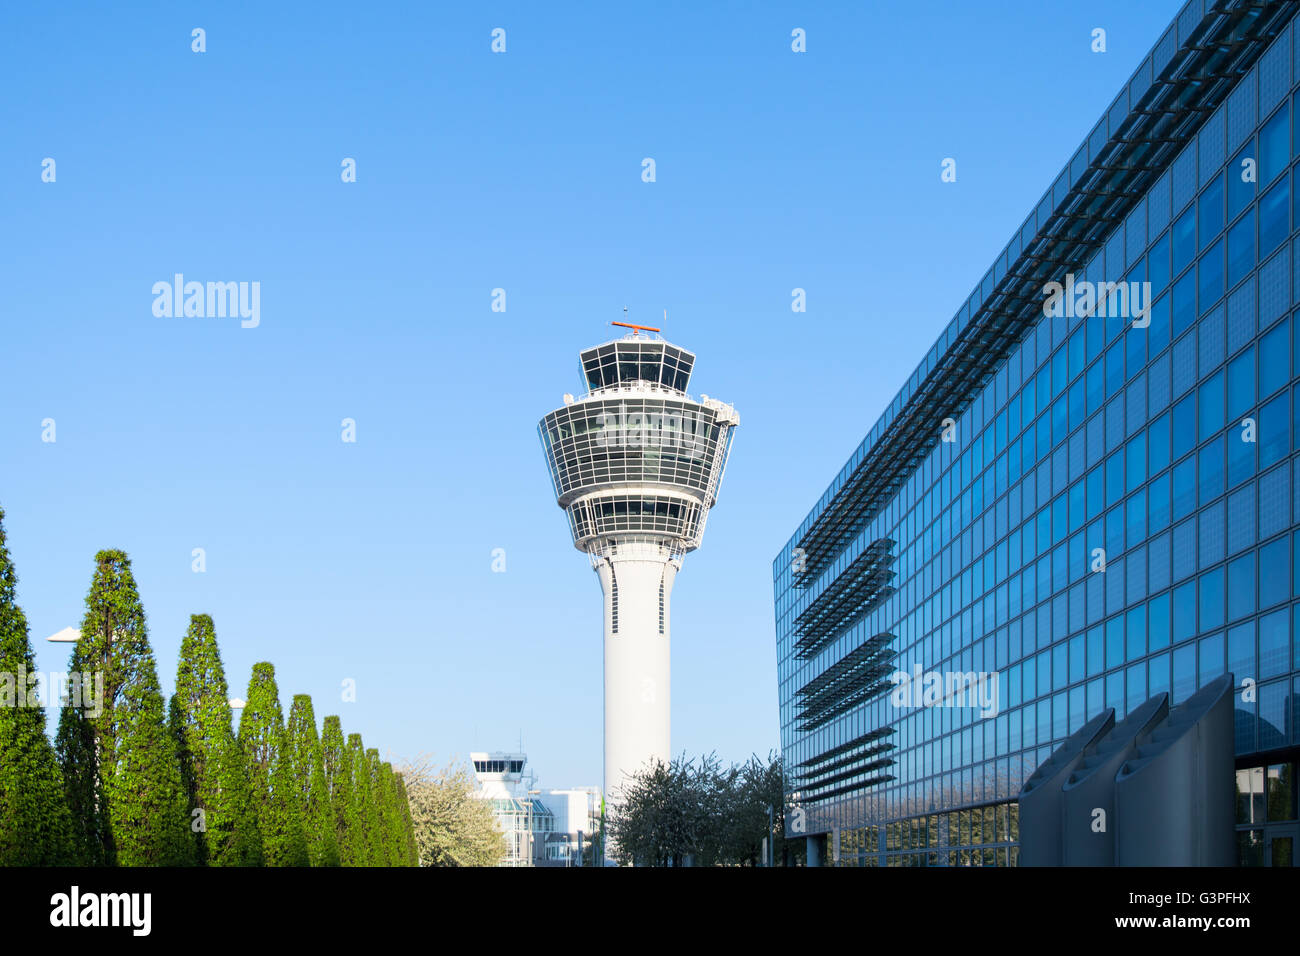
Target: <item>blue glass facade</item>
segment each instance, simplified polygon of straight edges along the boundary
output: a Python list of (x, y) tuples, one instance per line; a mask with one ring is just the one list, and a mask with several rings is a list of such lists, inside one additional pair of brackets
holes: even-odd
[[(1236, 702), (1238, 828), (1242, 862), (1290, 865), (1299, 836), (1295, 779), (1300, 746), (1300, 522), (1300, 310), (1300, 76), (1295, 3), (1188, 2), (773, 564), (779, 701), (789, 807), (802, 809), (807, 833), (833, 835), (827, 855), (844, 865), (1015, 865), (1017, 852), (1016, 794), (1024, 780), (1066, 736), (1107, 705), (1120, 716), (1162, 690), (1176, 703), (1225, 670), (1248, 683)], [(1103, 313), (1044, 316), (1045, 285), (1149, 282), (1148, 321)], [(931, 700), (899, 698), (897, 672), (942, 682), (956, 675), (991, 675), (982, 700), (937, 692)]]

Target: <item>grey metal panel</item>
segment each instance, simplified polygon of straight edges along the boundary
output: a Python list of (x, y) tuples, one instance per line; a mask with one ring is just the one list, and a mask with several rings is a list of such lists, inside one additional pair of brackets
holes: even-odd
[(1114, 709), (1108, 707), (1072, 735), (1026, 780), (1019, 795), (1019, 866), (1058, 866), (1063, 864), (1062, 826), (1063, 822), (1063, 805), (1062, 786), (1081, 760), (1087, 748), (1094, 747), (1114, 726)]
[(1233, 769), (1234, 765), (1233, 716), (1234, 682), (1231, 673), (1214, 679), (1177, 707), (1145, 738), (1115, 776), (1115, 788), (1118, 864), (1125, 866), (1235, 866)]
[[(1136, 708), (1093, 747), (1088, 748), (1062, 787), (1063, 808), (1062, 835), (1063, 863), (1070, 866), (1114, 866), (1116, 861), (1115, 833), (1116, 829), (1115, 775), (1146, 737), (1169, 714), (1168, 695), (1163, 692)], [(1104, 811), (1104, 819), (1096, 815), (1096, 810)]]

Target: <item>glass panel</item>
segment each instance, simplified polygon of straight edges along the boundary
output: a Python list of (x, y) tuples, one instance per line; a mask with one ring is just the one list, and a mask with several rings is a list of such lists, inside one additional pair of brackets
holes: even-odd
[(1174, 519), (1186, 518), (1196, 506), (1196, 458), (1189, 458), (1184, 462), (1174, 467)]
[(1290, 320), (1285, 319), (1261, 338), (1260, 347), (1259, 379), (1260, 397), (1267, 397), (1288, 381), (1290, 349), (1288, 343)]
[(1259, 145), (1260, 150), (1259, 167), (1259, 180), (1260, 188), (1264, 187), (1286, 168), (1288, 157), (1289, 109), (1285, 106), (1260, 130)]
[(1172, 240), (1173, 270), (1176, 275), (1193, 260), (1196, 250), (1196, 224), (1194, 216), (1194, 209), (1188, 209), (1175, 223), (1171, 232)]
[(1175, 283), (1173, 293), (1173, 319), (1172, 323), (1173, 337), (1176, 338), (1194, 323), (1196, 316), (1196, 269), (1191, 269)]
[(1200, 259), (1198, 265), (1198, 278), (1199, 312), (1203, 315), (1222, 296), (1224, 289), (1224, 243), (1220, 239)]
[(1170, 235), (1167, 231), (1156, 242), (1152, 247), (1148, 257), (1148, 280), (1151, 284), (1153, 294), (1158, 295), (1163, 291), (1170, 279)]
[(1270, 866), (1275, 867), (1295, 867), (1293, 845), (1294, 841), (1293, 837), (1286, 837), (1275, 837), (1271, 839), (1270, 848)]
[(1268, 766), (1265, 776), (1267, 815), (1268, 821), (1287, 821), (1296, 819), (1295, 788), (1295, 765), (1287, 762)]
[(1227, 413), (1230, 420), (1237, 420), (1251, 408), (1255, 401), (1255, 349), (1251, 347), (1232, 360), (1228, 369), (1228, 396)]
[(1262, 866), (1264, 854), (1263, 831), (1259, 830), (1238, 831), (1238, 845), (1239, 865), (1244, 867), (1249, 866)]
[(1282, 394), (1261, 408), (1259, 426), (1259, 465), (1262, 470), (1277, 461), (1289, 450), (1290, 417), (1288, 395)]
[(1224, 376), (1222, 370), (1203, 383), (1198, 390), (1199, 406), (1199, 437), (1202, 442), (1224, 426)]
[(1288, 223), (1288, 214), (1290, 207), (1289, 175), (1264, 196), (1259, 205), (1260, 227), (1260, 259), (1266, 257), (1289, 234)]
[(1230, 289), (1249, 273), (1255, 263), (1255, 213), (1253, 208), (1229, 230), (1227, 248), (1228, 260), (1227, 284)]
[(1252, 139), (1238, 154), (1230, 164), (1227, 171), (1228, 185), (1228, 216), (1231, 220), (1252, 201), (1256, 193), (1257, 165), (1254, 160), (1254, 143)]
[[(1224, 620), (1224, 603), (1223, 598), (1224, 576), (1223, 568), (1221, 567), (1201, 576), (1199, 580), (1199, 609), (1200, 627), (1202, 631), (1221, 626)], [(1202, 644), (1211, 639), (1207, 638)]]
[[(1263, 678), (1273, 677), (1286, 672), (1289, 653), (1290, 633), (1289, 622), (1290, 610), (1286, 608), (1261, 617), (1259, 621), (1259, 658), (1256, 664), (1259, 676)], [(1245, 671), (1241, 676), (1251, 676), (1254, 671)]]
[(1237, 824), (1246, 824), (1263, 822), (1265, 818), (1264, 787), (1264, 767), (1253, 767), (1236, 770), (1237, 816)]
[(1224, 194), (1222, 177), (1218, 177), (1201, 195), (1197, 204), (1200, 245), (1202, 249), (1222, 230), (1224, 223)]

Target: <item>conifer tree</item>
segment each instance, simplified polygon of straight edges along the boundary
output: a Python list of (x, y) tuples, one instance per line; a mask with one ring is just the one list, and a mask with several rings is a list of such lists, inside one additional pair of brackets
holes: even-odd
[(234, 865), (254, 867), (261, 867), (266, 865), (262, 832), (258, 813), (259, 807), (246, 754), (233, 731), (224, 751), (221, 764), (221, 779), (224, 787), (232, 792), (231, 807), (236, 814), (235, 839), (230, 848), (230, 858), (223, 856), (214, 860), (214, 865)]
[(410, 804), (409, 795), (406, 788), (403, 774), (399, 772), (394, 772), (395, 783), (402, 823), (405, 859), (407, 866), (418, 867), (420, 863), (418, 845), (414, 830), (414, 824)]
[(0, 508), (0, 866), (30, 866), (69, 865), (73, 863), (72, 824), (59, 765), (45, 730), (45, 709), (39, 700), (32, 701), (26, 676), (37, 674), (25, 616), (16, 602), (17, 576), (7, 548), (3, 523), (4, 511)]
[[(70, 812), (72, 854), (75, 865), (86, 867), (110, 866), (112, 851), (107, 809), (103, 801), (99, 775), (94, 725), (78, 703), (65, 700), (60, 712), (55, 742), (56, 755), (63, 778), (65, 801)], [(82, 656), (74, 649), (70, 664), (70, 675), (80, 675)]]
[(194, 816), (194, 811), (199, 808), (206, 814), (206, 808), (202, 807), (197, 797), (198, 768), (195, 761), (203, 759), (190, 750), (185, 729), (185, 716), (178, 705), (175, 693), (170, 700), (167, 713), (168, 727), (176, 748), (182, 788), (186, 805), (191, 815), (191, 829), (194, 835), (194, 853), (195, 863), (200, 866), (207, 866), (207, 845), (205, 835), (206, 819), (202, 816)]
[(347, 826), (352, 800), (351, 771), (351, 757), (344, 740), (339, 716), (333, 715), (326, 717), (323, 724), (322, 743), (323, 764), (327, 786), (329, 790), (341, 865), (348, 866), (357, 865), (352, 833)]
[(191, 810), (202, 810), (203, 827), (194, 827), (198, 861), (213, 866), (258, 865), (263, 857), (255, 812), (250, 806), (250, 789), (243, 754), (233, 733), (227, 681), (210, 615), (193, 615), (182, 644), (175, 693), (171, 700), (169, 719), (180, 757), (181, 769)]
[(409, 855), (412, 844), (408, 839), (409, 831), (408, 827), (409, 805), (405, 805), (406, 798), (400, 774), (393, 770), (391, 762), (384, 762), (381, 766), (381, 773), (385, 798), (385, 812), (387, 816), (387, 828), (389, 844), (389, 865), (403, 867), (415, 865)]
[(245, 707), (241, 715), (238, 738), (246, 760), (253, 804), (257, 809), (257, 818), (262, 840), (264, 866), (308, 866), (308, 851), (300, 803), (295, 794), (294, 779), (273, 665), (261, 662), (254, 665)]
[(382, 785), (377, 748), (369, 748), (364, 751), (367, 780), (369, 787), (369, 797), (366, 810), (366, 819), (367, 841), (369, 848), (369, 866), (388, 866), (387, 842), (382, 812)]
[(348, 866), (373, 866), (372, 839), (375, 829), (371, 822), (372, 801), (369, 766), (360, 733), (350, 733), (348, 737), (347, 755), (349, 760), (350, 788), (346, 824), (349, 856)]
[(404, 865), (400, 844), (400, 820), (396, 803), (395, 782), (393, 778), (391, 764), (387, 762), (380, 762), (377, 768), (378, 807), (383, 850), (383, 866), (394, 867)]
[(301, 805), (306, 833), (309, 859), (312, 866), (338, 866), (340, 862), (337, 836), (335, 832), (334, 813), (326, 780), (321, 746), (315, 726), (314, 709), (309, 695), (299, 694), (294, 696), (288, 727), (288, 741), (295, 785), (295, 792)]
[(57, 742), (72, 812), (86, 814), (81, 840), (83, 862), (126, 866), (191, 864), (194, 860), (194, 844), (175, 742), (169, 730), (143, 609), (126, 553), (109, 549), (96, 554), (96, 569), (86, 600), (86, 611), (69, 670), (75, 675), (93, 674), (95, 708), (64, 707)]

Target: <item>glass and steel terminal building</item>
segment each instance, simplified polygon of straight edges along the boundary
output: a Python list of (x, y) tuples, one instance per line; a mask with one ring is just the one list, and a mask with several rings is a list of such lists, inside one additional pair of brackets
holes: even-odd
[(1300, 398), (1300, 36), (1296, 3), (1190, 0), (1166, 30), (773, 562), (779, 701), (789, 820), (801, 823), (824, 863), (846, 865), (1016, 865), (1018, 852), (1016, 797), (1023, 782), (1064, 738), (1109, 705), (1119, 718), (1162, 690), (1177, 704), (1219, 674), (1234, 673), (1238, 851), (1242, 865), (1293, 865), (1300, 845), (1296, 776), (1300, 753)]

